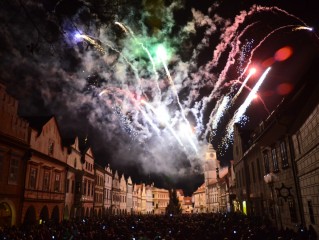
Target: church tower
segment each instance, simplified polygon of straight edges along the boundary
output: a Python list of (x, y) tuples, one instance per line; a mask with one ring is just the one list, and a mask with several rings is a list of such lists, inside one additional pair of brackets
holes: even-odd
[(204, 171), (205, 183), (206, 185), (210, 183), (209, 182), (215, 181), (219, 178), (219, 174), (218, 174), (220, 167), (220, 163), (217, 159), (216, 151), (213, 147), (212, 144), (208, 144), (208, 145), (204, 154)]

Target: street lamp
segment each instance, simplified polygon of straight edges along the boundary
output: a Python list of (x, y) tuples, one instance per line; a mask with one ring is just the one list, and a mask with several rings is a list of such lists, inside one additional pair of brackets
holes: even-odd
[(264, 176), (264, 180), (266, 184), (270, 187), (271, 191), (271, 196), (272, 204), (274, 205), (275, 209), (275, 220), (276, 226), (278, 229), (277, 214), (276, 203), (274, 199), (274, 182), (276, 182), (278, 178), (279, 177), (275, 174), (271, 172)]

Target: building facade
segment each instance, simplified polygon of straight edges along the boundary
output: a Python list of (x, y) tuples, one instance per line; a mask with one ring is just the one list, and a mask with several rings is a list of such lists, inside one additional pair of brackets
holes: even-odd
[(130, 214), (134, 213), (133, 212), (133, 184), (131, 178), (132, 177), (128, 177), (127, 182), (127, 189), (126, 187), (127, 191), (126, 198), (127, 199), (126, 204), (126, 212)]
[(25, 184), (24, 199), (22, 211), (22, 218), (24, 223), (30, 223), (41, 222), (50, 220), (61, 221), (63, 215), (65, 204), (65, 184), (67, 176), (67, 153), (66, 148), (63, 147), (57, 123), (54, 117), (51, 117), (48, 121), (44, 120), (44, 124), (42, 126), (42, 119), (36, 119), (35, 122), (41, 122), (38, 129), (34, 128), (30, 128), (30, 141), (31, 157), (27, 164), (25, 179)]
[(75, 143), (68, 147), (67, 164), (67, 173), (66, 186), (65, 203), (64, 214), (63, 219), (69, 220), (68, 219), (76, 217), (76, 212), (79, 207), (76, 203), (75, 201), (76, 197), (76, 182), (77, 174), (82, 172), (81, 153), (79, 147), (79, 142), (77, 137), (76, 137), (74, 142)]
[(169, 191), (165, 189), (158, 188), (154, 186), (153, 185), (152, 190), (154, 197), (153, 196), (154, 207), (154, 214), (165, 214), (167, 205), (168, 205), (169, 201)]
[(95, 164), (94, 170), (95, 168), (95, 182), (94, 197), (94, 201), (93, 205), (94, 209), (94, 216), (101, 217), (102, 217), (104, 208), (104, 194), (105, 176), (105, 172), (104, 168), (96, 164)]
[(29, 123), (18, 116), (18, 102), (6, 92), (6, 87), (0, 83), (0, 161), (0, 227), (15, 225), (19, 225), (22, 217), (23, 198), (25, 183), (26, 163), (30, 157), (29, 148)]
[(126, 214), (127, 212), (127, 204), (126, 206), (127, 200), (127, 182), (126, 182), (124, 174), (123, 173), (120, 179), (120, 214)]
[(109, 164), (105, 167), (104, 186), (104, 215), (108, 215), (112, 213), (111, 211), (112, 197), (112, 171)]

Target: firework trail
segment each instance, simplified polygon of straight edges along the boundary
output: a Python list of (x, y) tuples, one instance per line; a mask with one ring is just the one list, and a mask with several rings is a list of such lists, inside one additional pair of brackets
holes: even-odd
[[(229, 96), (224, 96), (222, 100), (217, 103), (215, 108), (212, 112), (211, 117), (210, 115), (210, 120), (207, 125), (206, 131), (204, 135), (204, 136), (208, 136), (207, 135), (210, 130), (210, 139), (211, 139), (216, 135), (216, 131), (220, 120), (229, 106), (228, 105), (230, 100)], [(215, 110), (216, 108), (217, 106), (217, 110)]]
[(82, 38), (84, 39), (95, 47), (100, 53), (105, 54), (105, 50), (98, 41), (92, 38), (87, 35), (81, 34), (76, 34), (76, 36), (74, 37), (78, 38)]
[(142, 114), (146, 120), (154, 130), (157, 134), (159, 137), (160, 135), (160, 129), (156, 126), (148, 115), (144, 110), (140, 109), (140, 110)]
[[(138, 71), (134, 65), (118, 50), (109, 44), (104, 44), (106, 45), (111, 49), (119, 54), (124, 60), (132, 69), (137, 80), (138, 84), (138, 89), (141, 93), (142, 92), (141, 87), (141, 80), (139, 76)], [(84, 34), (78, 34), (78, 33), (74, 36), (77, 38), (82, 38), (84, 39), (95, 47), (98, 51), (104, 55), (106, 52), (105, 50), (100, 43), (89, 36)]]
[(268, 67), (264, 72), (257, 82), (253, 89), (252, 89), (242, 105), (238, 108), (233, 117), (230, 121), (227, 126), (227, 131), (226, 138), (229, 140), (233, 133), (233, 125), (241, 120), (241, 118), (246, 111), (246, 110), (251, 103), (264, 80), (269, 72), (271, 68), (272, 67)]
[(253, 56), (255, 52), (270, 36), (279, 31), (283, 29), (290, 28), (292, 28), (292, 31), (301, 30), (305, 30), (312, 31), (312, 28), (304, 27), (306, 26), (294, 25), (286, 25), (277, 28), (273, 30), (265, 36), (251, 52), (250, 57), (248, 60), (248, 62), (245, 69), (244, 69), (243, 73), (240, 77), (241, 79), (244, 73), (245, 73), (249, 67), (252, 61)]
[[(184, 110), (180, 102), (180, 100), (175, 86), (169, 71), (167, 66), (165, 62), (165, 59), (166, 57), (164, 53), (166, 51), (162, 48), (161, 47), (158, 51), (158, 54), (161, 61), (165, 70), (167, 76), (169, 80), (171, 87), (172, 85), (173, 93), (174, 93), (178, 104), (181, 112), (182, 117), (185, 122), (188, 126), (189, 130), (191, 129), (191, 126), (185, 115)], [(197, 152), (197, 149), (195, 144), (189, 137), (187, 138), (193, 148), (194, 148), (195, 152)]]
[(171, 132), (180, 145), (185, 149), (183, 150), (186, 150), (184, 145), (183, 144), (181, 140), (178, 136), (174, 130), (171, 126), (166, 119), (161, 118), (161, 116), (158, 112), (152, 105), (147, 102), (143, 100), (141, 100), (141, 103), (146, 105), (149, 109), (151, 109), (153, 113), (157, 116), (158, 119), (163, 119), (161, 120), (165, 123), (163, 124), (168, 127), (168, 128)]
[[(224, 52), (229, 45), (234, 39), (236, 34), (239, 27), (246, 19), (246, 17), (255, 14), (255, 13), (268, 11), (272, 13), (279, 12), (300, 22), (304, 25), (306, 25), (301, 19), (277, 7), (266, 7), (258, 6), (254, 5), (248, 12), (242, 10), (241, 14), (236, 16), (233, 24), (226, 29), (224, 34), (221, 36), (222, 42), (215, 47), (214, 56), (212, 61), (206, 65), (206, 70), (208, 71), (212, 68), (216, 67), (219, 62), (222, 52)], [(225, 79), (226, 74), (231, 64), (235, 62), (233, 54), (230, 54), (227, 61), (226, 65), (215, 84), (213, 89), (208, 99), (214, 98), (216, 93), (221, 86)], [(254, 50), (258, 48), (262, 43), (268, 37), (276, 31), (287, 26), (285, 26), (274, 30), (270, 33), (259, 43), (257, 47), (255, 47), (250, 56), (250, 59), (252, 58)], [(236, 40), (237, 44), (231, 43), (233, 49), (238, 47), (238, 36), (235, 40)], [(250, 64), (250, 60), (247, 65), (242, 74), (238, 79), (242, 78), (248, 67)], [(244, 32), (249, 28), (256, 23), (252, 23), (251, 25), (247, 26), (244, 30)], [(231, 51), (232, 52), (237, 53), (236, 49)], [(202, 110), (206, 109), (206, 104), (203, 109)], [(295, 24), (290, 26), (296, 26)]]
[(132, 125), (132, 121), (124, 114), (122, 112), (120, 107), (119, 106), (115, 106), (114, 108), (114, 112), (118, 117), (120, 121), (122, 127), (126, 133), (130, 136), (131, 136), (132, 140), (134, 140), (138, 139), (139, 133), (139, 132), (135, 130), (135, 129)]
[(156, 70), (155, 64), (153, 58), (150, 53), (148, 49), (145, 47), (143, 43), (137, 40), (134, 33), (130, 28), (119, 22), (115, 22), (116, 25), (120, 26), (120, 27), (126, 34), (130, 33), (130, 34), (136, 43), (139, 44), (146, 53), (147, 54), (150, 61), (151, 62), (153, 71), (155, 75), (155, 78), (156, 86), (158, 90), (159, 95), (159, 99), (161, 99), (161, 90), (159, 86), (158, 79), (159, 81), (159, 76)]
[(257, 69), (253, 68), (249, 71), (249, 73), (242, 83), (240, 88), (237, 92), (235, 96), (234, 96), (232, 100), (231, 105), (233, 105), (233, 103), (234, 103), (241, 92), (242, 90), (246, 85), (251, 76), (257, 71), (255, 70)]

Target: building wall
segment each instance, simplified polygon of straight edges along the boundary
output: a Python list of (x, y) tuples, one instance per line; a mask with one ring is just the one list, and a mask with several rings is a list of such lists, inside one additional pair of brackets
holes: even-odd
[(153, 204), (153, 197), (152, 186), (148, 185), (146, 187), (146, 213), (148, 214), (152, 214), (154, 209), (153, 206), (154, 202)]
[(167, 205), (168, 205), (169, 201), (169, 191), (165, 189), (162, 189), (154, 187), (153, 186), (152, 191), (154, 195), (153, 199), (154, 205), (154, 214), (165, 214)]
[[(63, 146), (55, 118), (51, 118), (42, 128), (40, 132), (31, 128), (30, 147), (33, 154), (27, 164), (25, 179), (25, 183), (24, 200), (22, 212), (22, 221), (39, 221), (53, 219), (56, 221), (61, 221), (64, 212), (65, 202), (65, 185), (67, 174), (66, 168), (67, 166), (66, 161), (67, 157), (66, 150)], [(29, 213), (33, 207), (35, 209), (36, 219)]]
[(319, 106), (318, 104), (314, 110), (307, 119), (302, 125), (300, 129), (294, 134), (292, 138), (295, 151), (295, 161), (297, 166), (298, 176), (301, 192), (302, 203), (306, 226), (312, 225), (315, 229), (318, 234), (319, 229), (318, 225), (319, 221)]
[(94, 176), (95, 171), (94, 158), (91, 150), (92, 149), (88, 148), (84, 155), (84, 159), (82, 159), (83, 164), (82, 167), (82, 195), (80, 201), (80, 206), (82, 210), (81, 216), (90, 217), (94, 215), (94, 208), (93, 204), (94, 200), (95, 180), (95, 174)]
[(127, 212), (127, 204), (126, 206), (127, 198), (127, 183), (125, 179), (124, 174), (122, 174), (122, 177), (120, 179), (120, 210), (121, 214), (126, 214)]
[(18, 102), (6, 92), (5, 87), (0, 83), (0, 207), (0, 227), (15, 225), (20, 225), (22, 214), (22, 204), (24, 186), (26, 163), (29, 157), (29, 150), (28, 141), (29, 137), (28, 128), (28, 123), (19, 117), (17, 112), (18, 106)]
[(132, 214), (133, 212), (133, 186), (131, 178), (129, 177), (127, 181), (127, 189), (126, 200), (127, 198), (126, 206), (127, 210), (126, 208), (127, 213)]
[(194, 206), (194, 213), (203, 213), (207, 211), (206, 200), (207, 200), (206, 195), (205, 185), (204, 184), (201, 186), (193, 193), (192, 198)]
[(104, 176), (105, 178), (104, 168), (101, 167), (97, 165), (95, 165), (95, 181), (94, 204), (94, 216), (101, 217), (102, 217), (103, 212), (104, 196), (104, 183), (105, 181)]
[(113, 214), (120, 214), (120, 188), (119, 177), (117, 171), (115, 171), (115, 173), (113, 177), (112, 184), (112, 189), (111, 196), (112, 194), (111, 209)]
[(112, 194), (112, 171), (109, 165), (106, 167), (105, 168), (105, 178), (104, 187), (104, 214), (110, 214), (111, 212)]
[(79, 149), (79, 145), (78, 138), (76, 138), (74, 144), (72, 144), (69, 148), (69, 153), (67, 157), (67, 166), (68, 164), (67, 178), (66, 189), (65, 202), (64, 219), (67, 219), (76, 217), (76, 210), (77, 206), (75, 205), (76, 183), (76, 176), (77, 170), (81, 170), (82, 172), (81, 154)]

